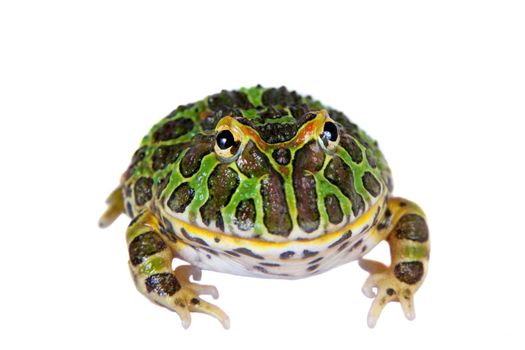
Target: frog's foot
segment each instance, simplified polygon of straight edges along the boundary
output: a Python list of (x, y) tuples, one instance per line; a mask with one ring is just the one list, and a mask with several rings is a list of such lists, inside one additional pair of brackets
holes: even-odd
[(99, 227), (104, 228), (109, 226), (117, 219), (120, 214), (124, 212), (123, 196), (122, 191), (122, 186), (118, 186), (109, 196), (106, 201), (108, 207), (104, 213), (99, 220)]
[(362, 289), (364, 294), (371, 298), (375, 298), (368, 315), (368, 326), (374, 327), (381, 312), (385, 305), (392, 301), (399, 301), (407, 319), (411, 320), (415, 318), (413, 296), (423, 282), (428, 269), (430, 246), (428, 229), (423, 211), (416, 204), (400, 198), (392, 198), (389, 202), (384, 222), (376, 227), (376, 233), (378, 237), (386, 239), (390, 247), (391, 257), (391, 266), (387, 267), (383, 264), (375, 261), (361, 259), (359, 262), (361, 267), (371, 273)]
[(181, 318), (183, 328), (188, 328), (191, 323), (191, 319), (190, 312), (198, 312), (207, 314), (212, 316), (219, 320), (225, 329), (229, 329), (230, 321), (225, 312), (218, 307), (201, 299), (199, 295), (209, 295), (216, 299), (219, 295), (216, 287), (209, 285), (201, 285), (196, 283), (190, 282), (190, 275), (195, 281), (199, 281), (201, 277), (201, 270), (197, 267), (190, 265), (184, 265), (176, 268), (174, 274), (181, 286), (180, 290), (173, 295), (173, 303), (170, 301), (168, 308), (177, 312)]
[(174, 255), (183, 243), (179, 241), (175, 244), (164, 236), (160, 229), (159, 222), (151, 212), (146, 210), (138, 215), (129, 226), (126, 237), (128, 244), (130, 260), (129, 265), (137, 289), (150, 300), (177, 313), (180, 317), (184, 328), (188, 328), (191, 323), (191, 312), (199, 312), (208, 314), (219, 320), (225, 329), (229, 328), (229, 318), (220, 308), (201, 299), (200, 295), (211, 295), (214, 299), (218, 298), (218, 291), (214, 286), (198, 284), (190, 281), (191, 276), (195, 282), (201, 279), (201, 270), (195, 266), (185, 265), (172, 270), (172, 262)]
[(358, 262), (362, 268), (370, 273), (370, 275), (364, 284), (362, 290), (365, 295), (370, 298), (375, 298), (369, 312), (367, 322), (369, 327), (373, 328), (376, 324), (381, 312), (386, 304), (392, 301), (399, 301), (407, 319), (412, 320), (415, 318), (415, 313), (413, 299), (413, 295), (415, 291), (413, 286), (403, 283), (397, 279), (392, 271), (388, 267), (381, 263), (369, 260), (362, 259)]

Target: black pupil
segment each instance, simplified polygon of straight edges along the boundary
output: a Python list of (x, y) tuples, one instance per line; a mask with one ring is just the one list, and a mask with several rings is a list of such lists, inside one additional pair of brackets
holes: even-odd
[(326, 122), (324, 126), (323, 134), (324, 138), (328, 140), (333, 142), (337, 140), (338, 134), (337, 128), (335, 124), (331, 122)]
[(224, 150), (229, 148), (234, 145), (234, 140), (233, 136), (231, 132), (227, 130), (223, 130), (217, 134), (216, 141), (219, 148)]

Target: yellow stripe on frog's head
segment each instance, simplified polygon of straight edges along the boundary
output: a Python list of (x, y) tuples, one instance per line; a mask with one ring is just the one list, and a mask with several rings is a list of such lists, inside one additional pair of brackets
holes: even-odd
[(270, 144), (263, 140), (258, 131), (250, 126), (242, 123), (233, 117), (229, 116), (225, 116), (217, 123), (216, 132), (227, 130), (231, 131), (235, 139), (241, 141), (242, 145), (246, 145), (251, 140), (264, 152), (279, 148), (294, 149), (298, 148), (312, 139), (315, 139), (322, 132), (325, 121), (330, 119), (326, 110), (323, 109), (315, 113), (317, 115), (312, 119), (304, 123), (299, 129), (294, 137), (287, 141), (279, 143), (274, 143)]

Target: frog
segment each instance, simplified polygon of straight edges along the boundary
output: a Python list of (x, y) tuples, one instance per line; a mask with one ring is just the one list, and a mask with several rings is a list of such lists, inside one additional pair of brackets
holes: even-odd
[[(361, 291), (373, 300), (367, 318), (367, 325), (373, 329), (386, 303), (399, 302), (406, 318), (411, 320), (415, 318), (414, 295), (424, 280), (428, 270), (430, 247), (427, 220), (424, 211), (415, 203), (394, 195), (391, 171), (376, 141), (341, 112), (311, 97), (283, 87), (264, 87), (258, 85), (234, 90), (224, 90), (193, 103), (181, 105), (157, 123), (142, 140), (119, 184), (107, 199), (107, 208), (99, 222), (100, 227), (107, 227), (123, 213), (132, 218), (126, 232), (130, 271), (136, 288), (151, 301), (177, 313), (184, 328), (190, 327), (192, 312), (204, 313), (216, 318), (227, 329), (231, 321), (222, 309), (201, 297), (219, 298), (216, 287), (197, 283), (205, 270), (259, 278), (296, 279), (314, 276), (355, 260), (369, 274)], [(390, 265), (363, 257), (381, 242), (387, 242), (390, 248)], [(187, 263), (173, 268), (174, 258)]]

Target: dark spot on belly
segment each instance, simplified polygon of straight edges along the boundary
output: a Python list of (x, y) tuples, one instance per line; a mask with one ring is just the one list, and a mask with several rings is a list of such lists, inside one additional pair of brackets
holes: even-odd
[(277, 267), (281, 266), (281, 265), (277, 263), (267, 262), (262, 262), (259, 264), (264, 266), (271, 267)]
[(340, 246), (338, 247), (337, 251), (340, 252), (342, 251), (348, 246), (349, 242), (347, 242), (349, 241), (345, 242)]
[(309, 264), (309, 265), (317, 263), (321, 261), (322, 259), (323, 261), (323, 257), (319, 257), (307, 263)]
[(191, 241), (203, 246), (208, 246), (207, 242), (202, 239), (198, 237), (193, 236), (188, 233), (186, 229), (182, 228), (181, 227), (181, 232), (184, 237), (190, 241)]
[(255, 253), (249, 249), (244, 247), (240, 248), (238, 248), (234, 249), (234, 251), (240, 254), (252, 257), (257, 259), (264, 260), (264, 257), (259, 255)]
[(252, 267), (254, 268), (253, 269), (264, 273), (268, 273), (268, 270), (264, 267), (256, 265)]
[(280, 254), (280, 256), (281, 259), (288, 259), (294, 256), (295, 254), (295, 252), (291, 251), (287, 251)]
[(314, 264), (316, 265), (312, 265), (307, 267), (307, 271), (313, 271), (317, 269), (317, 267), (318, 269), (320, 265), (318, 264)]
[(335, 241), (328, 246), (328, 248), (331, 248), (338, 245), (342, 243), (348, 239), (352, 236), (352, 232), (353, 231), (349, 230), (342, 235)]
[(320, 252), (317, 251), (303, 250), (303, 258), (305, 258), (305, 259), (316, 255)]
[(241, 257), (239, 256), (241, 255), (233, 251), (225, 251), (225, 253), (231, 256), (237, 257)]

